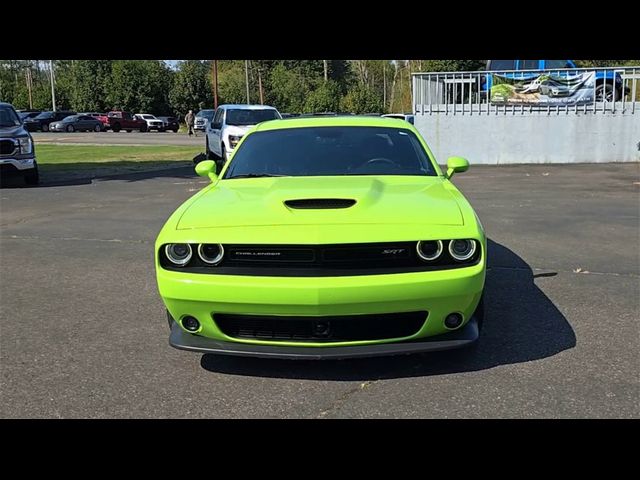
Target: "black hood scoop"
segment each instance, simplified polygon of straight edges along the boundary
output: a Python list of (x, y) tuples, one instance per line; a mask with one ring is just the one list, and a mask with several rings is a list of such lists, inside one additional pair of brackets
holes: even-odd
[(314, 199), (305, 199), (287, 200), (284, 202), (286, 206), (292, 209), (342, 209), (352, 207), (357, 201), (353, 199), (325, 198), (316, 198)]

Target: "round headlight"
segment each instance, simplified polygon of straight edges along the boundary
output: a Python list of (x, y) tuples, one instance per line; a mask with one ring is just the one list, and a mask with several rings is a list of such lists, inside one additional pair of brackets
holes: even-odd
[(473, 256), (476, 250), (476, 241), (467, 239), (463, 239), (461, 240), (451, 240), (449, 243), (449, 252), (454, 259), (458, 261), (463, 261), (467, 260)]
[(436, 259), (441, 255), (443, 250), (443, 246), (442, 241), (438, 240), (433, 241), (419, 241), (417, 244), (417, 252), (419, 257), (423, 260), (428, 261), (432, 261)]
[(198, 255), (202, 261), (208, 264), (214, 265), (219, 263), (222, 259), (224, 255), (224, 250), (222, 244), (200, 244), (198, 247)]
[(165, 253), (168, 259), (174, 264), (179, 266), (183, 266), (188, 263), (192, 256), (192, 250), (190, 244), (184, 244), (181, 243), (177, 244), (170, 244), (166, 245), (165, 249)]

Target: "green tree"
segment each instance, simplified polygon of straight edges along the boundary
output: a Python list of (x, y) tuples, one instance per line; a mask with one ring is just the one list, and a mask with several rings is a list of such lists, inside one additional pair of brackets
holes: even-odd
[(113, 62), (110, 82), (107, 88), (107, 108), (120, 109), (133, 112), (150, 112), (159, 114), (167, 113), (167, 92), (171, 83), (171, 71), (163, 62), (155, 60), (118, 60)]
[(178, 70), (175, 74), (173, 84), (169, 94), (169, 102), (174, 112), (181, 116), (185, 115), (190, 109), (197, 110), (201, 105), (205, 108), (213, 108), (213, 95), (211, 83), (210, 67), (209, 62), (204, 62), (196, 60), (187, 60), (178, 64)]
[(284, 63), (278, 63), (271, 71), (269, 75), (268, 90), (268, 103), (276, 107), (282, 112), (303, 112), (306, 98), (310, 91), (308, 84), (298, 70), (291, 66), (287, 67)]
[(342, 112), (349, 112), (358, 114), (367, 113), (379, 113), (383, 111), (382, 98), (378, 95), (370, 88), (365, 86), (360, 85), (353, 88), (341, 99), (340, 105)]
[(340, 87), (338, 83), (332, 80), (327, 80), (329, 81), (320, 83), (316, 89), (309, 93), (305, 100), (304, 109), (304, 113), (325, 112), (335, 112), (339, 110), (340, 106)]

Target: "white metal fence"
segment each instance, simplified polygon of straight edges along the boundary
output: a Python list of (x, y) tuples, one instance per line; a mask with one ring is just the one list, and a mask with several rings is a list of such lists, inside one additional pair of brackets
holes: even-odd
[[(640, 66), (634, 67), (533, 70), (513, 70), (491, 71), (414, 73), (412, 77), (413, 113), (422, 115), (445, 114), (462, 115), (484, 114), (494, 114), (587, 113), (613, 113), (634, 114), (640, 111)], [(589, 101), (558, 103), (541, 102), (537, 103), (509, 103), (492, 101), (491, 86), (502, 79), (527, 80), (545, 74), (566, 79), (575, 78), (581, 74), (594, 72), (593, 92), (588, 92)]]

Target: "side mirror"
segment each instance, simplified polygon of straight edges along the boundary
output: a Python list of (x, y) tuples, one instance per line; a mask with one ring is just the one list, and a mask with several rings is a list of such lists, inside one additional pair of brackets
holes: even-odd
[(214, 183), (219, 179), (216, 173), (216, 163), (211, 160), (206, 160), (201, 162), (196, 165), (195, 170), (198, 176), (207, 177)]
[(459, 157), (450, 157), (447, 161), (447, 169), (446, 178), (449, 179), (456, 173), (461, 173), (467, 171), (469, 167), (469, 162), (465, 158)]

